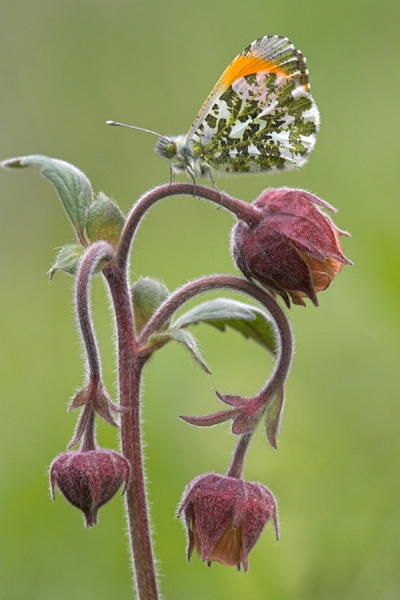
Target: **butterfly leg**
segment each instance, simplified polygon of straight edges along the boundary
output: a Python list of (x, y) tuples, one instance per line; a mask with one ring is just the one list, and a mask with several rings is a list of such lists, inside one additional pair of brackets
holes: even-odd
[(219, 192), (219, 190), (217, 186), (213, 177), (213, 174), (211, 168), (208, 169), (208, 174), (211, 180), (214, 190)]
[(195, 172), (189, 165), (187, 167), (186, 165), (186, 170), (193, 182), (194, 187), (193, 196), (194, 198), (196, 195), (196, 187)]
[[(219, 193), (221, 197), (221, 193), (217, 186), (213, 177), (212, 169), (209, 166), (205, 172), (210, 178), (212, 183), (213, 189)], [(220, 208), (220, 206), (218, 206), (217, 209), (218, 211)]]
[(174, 166), (172, 163), (170, 166), (170, 187), (174, 181), (174, 177), (175, 171)]

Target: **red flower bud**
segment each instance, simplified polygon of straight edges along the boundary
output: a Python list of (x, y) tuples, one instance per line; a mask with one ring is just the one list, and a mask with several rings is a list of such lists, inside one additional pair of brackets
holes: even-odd
[(188, 548), (187, 555), (189, 561), (195, 546), (200, 558), (210, 566), (212, 561), (217, 561), (229, 566), (236, 565), (239, 571), (241, 564), (246, 572), (248, 568), (248, 554), (254, 546), (268, 520), (273, 519), (277, 540), (278, 536), (277, 509), (274, 497), (265, 487), (256, 482), (250, 483), (236, 478), (214, 474), (206, 474), (196, 478), (186, 487), (178, 513), (179, 517), (184, 512), (188, 537)]
[(87, 527), (97, 524), (97, 512), (100, 507), (108, 502), (115, 495), (122, 483), (125, 483), (124, 492), (130, 476), (130, 467), (128, 461), (115, 451), (107, 450), (92, 450), (85, 452), (77, 451), (65, 452), (58, 456), (51, 465), (50, 472), (51, 491), (53, 499), (56, 484), (64, 496), (72, 505), (80, 509), (84, 513)]
[(289, 307), (289, 295), (294, 304), (305, 305), (303, 297), (308, 296), (314, 304), (318, 305), (316, 293), (327, 288), (344, 264), (353, 264), (343, 255), (338, 236), (347, 234), (337, 229), (329, 218), (321, 212), (317, 205), (335, 211), (330, 205), (305, 191), (286, 188), (266, 190), (252, 205), (261, 211), (258, 225), (251, 226), (241, 220), (234, 227), (232, 233), (232, 249), (234, 258), (238, 267), (249, 280), (253, 279), (281, 295)]

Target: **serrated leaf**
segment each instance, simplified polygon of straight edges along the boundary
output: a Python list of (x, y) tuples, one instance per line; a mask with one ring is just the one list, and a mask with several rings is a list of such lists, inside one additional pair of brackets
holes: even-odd
[(271, 322), (265, 313), (259, 309), (250, 305), (232, 299), (224, 298), (219, 298), (205, 302), (195, 307), (179, 317), (173, 324), (173, 328), (181, 328), (202, 322), (207, 323), (222, 331), (229, 327), (241, 333), (244, 337), (252, 339), (267, 349), (275, 355), (278, 349), (274, 329)]
[(133, 286), (131, 290), (131, 295), (133, 306), (135, 322), (137, 333), (140, 333), (151, 317), (157, 309), (169, 296), (169, 292), (166, 286), (161, 282), (152, 278), (146, 277), (138, 280)]
[(151, 348), (153, 346), (160, 347), (173, 340), (183, 344), (188, 349), (192, 356), (198, 363), (206, 373), (211, 374), (211, 372), (201, 356), (196, 343), (194, 336), (187, 331), (179, 329), (170, 328), (168, 330), (154, 334), (150, 338), (146, 346), (147, 348)]
[(284, 386), (282, 385), (277, 391), (274, 396), (267, 408), (266, 419), (266, 434), (269, 442), (276, 450), (277, 446), (276, 438), (279, 428), (281, 417), (284, 400)]
[(47, 157), (42, 155), (32, 155), (10, 159), (2, 162), (1, 166), (8, 168), (19, 168), (31, 166), (39, 167), (43, 176), (50, 180), (56, 189), (59, 196), (69, 217), (77, 232), (78, 237), (81, 243), (86, 245), (85, 237), (84, 233), (85, 229), (88, 209), (93, 201), (93, 193), (90, 182), (84, 173), (74, 166), (64, 161)]
[(66, 245), (62, 247), (57, 256), (54, 264), (50, 270), (49, 273), (51, 280), (53, 278), (55, 273), (60, 270), (72, 275), (76, 274), (81, 260), (85, 250), (83, 246), (76, 244), (72, 244), (70, 245)]
[(115, 249), (118, 245), (121, 232), (125, 222), (125, 218), (116, 203), (115, 203), (103, 193), (101, 191), (88, 209), (86, 228), (87, 237), (91, 243), (100, 240), (105, 240)]

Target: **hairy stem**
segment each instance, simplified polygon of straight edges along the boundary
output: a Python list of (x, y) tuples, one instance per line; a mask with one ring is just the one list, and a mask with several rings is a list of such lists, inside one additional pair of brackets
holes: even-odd
[(95, 437), (95, 413), (94, 409), (90, 406), (90, 411), (84, 434), (82, 443), (80, 448), (81, 452), (86, 452), (98, 449), (97, 448)]
[(153, 333), (162, 329), (176, 311), (186, 302), (200, 293), (219, 288), (228, 288), (240, 291), (256, 299), (271, 314), (279, 336), (279, 352), (273, 373), (259, 394), (271, 397), (274, 393), (284, 382), (289, 371), (293, 352), (293, 339), (289, 322), (284, 312), (276, 301), (266, 292), (253, 283), (238, 277), (227, 275), (215, 275), (202, 278), (185, 285), (169, 297), (157, 310), (144, 328), (138, 341), (139, 346), (144, 345)]
[(146, 359), (135, 354), (136, 343), (132, 307), (128, 284), (125, 272), (109, 264), (103, 271), (109, 286), (114, 306), (118, 334), (119, 382), (119, 388), (121, 415), (121, 434), (122, 452), (131, 465), (131, 477), (126, 492), (126, 502), (129, 526), (129, 530), (137, 590), (139, 600), (157, 600), (158, 596), (156, 576), (151, 541), (146, 497), (140, 423), (140, 391), (142, 370)]
[(111, 246), (107, 242), (101, 241), (95, 243), (88, 248), (82, 260), (77, 277), (76, 290), (76, 303), (78, 319), (82, 338), (85, 348), (89, 371), (89, 375), (92, 380), (100, 380), (101, 376), (101, 367), (98, 348), (91, 316), (89, 300), (91, 279), (94, 270), (101, 260), (111, 260), (114, 256), (114, 252)]
[[(271, 296), (252, 283), (237, 277), (221, 275), (206, 277), (186, 285), (168, 298), (152, 317), (142, 331), (140, 338), (136, 339), (133, 314), (127, 276), (129, 251), (137, 228), (146, 211), (157, 201), (168, 196), (180, 194), (196, 194), (230, 210), (239, 218), (254, 226), (259, 221), (260, 212), (252, 206), (209, 188), (184, 184), (173, 184), (162, 186), (149, 192), (138, 201), (128, 217), (120, 239), (116, 263), (107, 265), (103, 270), (110, 289), (115, 311), (118, 336), (118, 346), (122, 452), (131, 465), (132, 475), (127, 488), (126, 500), (130, 535), (138, 595), (140, 600), (158, 600), (158, 595), (148, 518), (142, 452), (140, 424), (140, 390), (142, 369), (149, 355), (139, 350), (153, 333), (161, 329), (176, 310), (198, 293), (217, 288), (229, 288), (241, 291), (253, 297), (265, 307), (273, 317), (280, 338), (279, 353), (274, 371), (264, 389), (272, 394), (283, 383), (289, 370), (292, 352), (292, 338), (289, 324), (283, 311)], [(244, 434), (239, 440), (228, 473), (235, 477), (241, 477), (244, 459), (252, 434)]]
[(175, 195), (190, 195), (209, 200), (233, 212), (237, 217), (250, 225), (254, 225), (259, 222), (261, 213), (258, 209), (241, 200), (233, 198), (228, 195), (208, 187), (184, 183), (175, 183), (173, 184), (160, 186), (148, 192), (140, 198), (131, 211), (127, 218), (121, 237), (117, 255), (117, 262), (121, 269), (126, 269), (130, 248), (136, 231), (142, 218), (149, 208), (158, 201), (164, 198)]
[(244, 461), (253, 433), (247, 433), (240, 436), (235, 448), (230, 465), (228, 468), (226, 475), (231, 477), (238, 478), (242, 478), (243, 471)]

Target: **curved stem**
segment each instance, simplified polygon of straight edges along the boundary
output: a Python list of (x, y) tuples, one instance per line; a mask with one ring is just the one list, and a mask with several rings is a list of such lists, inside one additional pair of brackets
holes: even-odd
[(256, 299), (270, 313), (276, 326), (280, 341), (279, 346), (279, 352), (274, 371), (259, 395), (271, 396), (284, 382), (289, 371), (293, 352), (293, 339), (289, 322), (284, 312), (273, 297), (253, 283), (238, 277), (227, 275), (216, 275), (201, 278), (183, 286), (168, 298), (153, 315), (144, 328), (138, 341), (139, 347), (145, 344), (152, 333), (160, 330), (170, 319), (176, 310), (197, 294), (217, 288), (228, 288), (240, 291)]
[(135, 354), (136, 345), (132, 306), (126, 273), (110, 264), (103, 269), (103, 273), (109, 285), (114, 306), (118, 334), (119, 382), (119, 390), (121, 413), (121, 436), (122, 452), (131, 465), (131, 476), (126, 492), (126, 502), (129, 526), (129, 534), (133, 558), (138, 597), (141, 600), (158, 600), (157, 585), (150, 533), (146, 496), (140, 425), (140, 391), (142, 370), (146, 359)]
[(76, 290), (76, 303), (78, 319), (82, 338), (85, 347), (89, 371), (89, 376), (92, 381), (99, 380), (101, 376), (101, 367), (98, 348), (91, 317), (89, 300), (90, 284), (91, 279), (94, 270), (101, 260), (111, 260), (114, 256), (114, 252), (111, 246), (107, 242), (101, 241), (95, 243), (89, 247), (85, 253), (80, 266), (77, 277)]
[(148, 192), (138, 200), (128, 216), (121, 236), (117, 256), (117, 263), (122, 270), (126, 270), (130, 248), (136, 231), (142, 218), (148, 209), (159, 200), (174, 195), (190, 195), (202, 198), (207, 199), (233, 212), (239, 219), (243, 220), (250, 225), (254, 225), (259, 222), (261, 213), (258, 209), (241, 200), (233, 198), (228, 195), (208, 187), (184, 183), (175, 183), (173, 184), (160, 186)]

